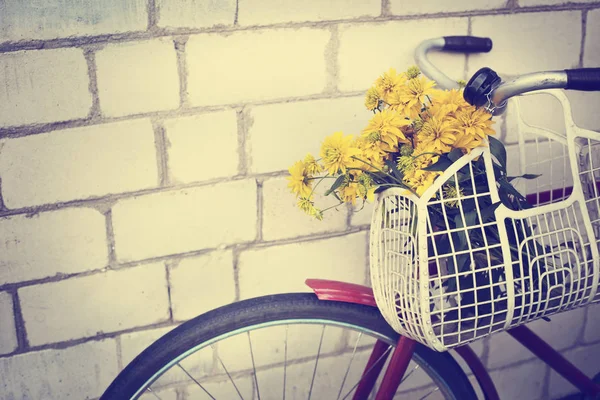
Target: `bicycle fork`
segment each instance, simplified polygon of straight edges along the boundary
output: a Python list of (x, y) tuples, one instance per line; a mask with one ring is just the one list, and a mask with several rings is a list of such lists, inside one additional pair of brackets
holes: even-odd
[[(414, 340), (404, 337), (400, 337), (391, 358), (376, 396), (375, 400), (391, 400), (394, 396), (400, 384), (413, 355), (416, 343)], [(378, 340), (374, 346), (362, 376), (359, 384), (356, 389), (353, 400), (362, 400), (367, 399), (373, 388), (384, 365), (389, 354), (390, 345), (384, 342)]]

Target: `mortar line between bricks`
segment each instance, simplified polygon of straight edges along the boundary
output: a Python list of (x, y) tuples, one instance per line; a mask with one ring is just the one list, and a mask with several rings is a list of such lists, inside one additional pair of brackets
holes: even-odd
[(157, 30), (158, 29), (157, 25), (158, 21), (158, 11), (156, 5), (156, 0), (147, 0), (147, 5), (148, 23), (147, 27), (148, 31), (152, 32)]
[(236, 26), (238, 26), (239, 14), (239, 0), (236, 0), (236, 5), (235, 9), (233, 25)]
[(514, 9), (503, 7), (498, 9), (407, 15), (392, 15), (384, 17), (362, 17), (350, 19), (342, 19), (323, 21), (301, 22), (284, 22), (267, 25), (237, 26), (202, 28), (187, 28), (167, 29), (157, 28), (151, 31), (136, 32), (90, 36), (71, 38), (60, 38), (48, 40), (34, 40), (11, 41), (0, 43), (0, 53), (24, 50), (49, 49), (69, 47), (79, 47), (87, 44), (120, 42), (140, 40), (170, 36), (215, 33), (227, 34), (240, 31), (251, 31), (273, 29), (295, 29), (307, 27), (312, 28), (324, 28), (337, 24), (382, 23), (390, 21), (420, 20), (477, 16), (502, 15), (513, 13), (528, 13), (543, 12), (589, 10), (600, 7), (600, 1), (591, 3), (585, 3), (565, 4), (546, 6), (518, 7)]
[(165, 276), (167, 287), (168, 306), (169, 318), (169, 322), (173, 322), (174, 318), (173, 317), (172, 294), (171, 287), (171, 267), (174, 265), (167, 261), (164, 265), (165, 265)]
[(180, 324), (180, 322), (172, 323), (169, 321), (164, 321), (162, 322), (130, 328), (108, 333), (103, 333), (99, 335), (87, 337), (40, 345), (30, 347), (23, 351), (16, 351), (11, 353), (0, 355), (0, 359), (12, 357), (17, 355), (49, 350), (60, 350), (91, 342), (114, 339), (122, 335), (155, 329), (171, 327), (175, 327)]
[[(8, 210), (5, 205), (3, 198), (2, 191), (2, 179), (0, 175), (0, 214), (3, 212)], [(2, 144), (0, 144), (0, 153), (2, 150)]]
[(15, 138), (44, 133), (57, 130), (90, 126), (100, 124), (104, 124), (150, 118), (165, 119), (175, 117), (191, 116), (201, 114), (227, 110), (238, 109), (254, 106), (261, 106), (318, 100), (334, 99), (345, 98), (364, 95), (364, 91), (351, 91), (353, 92), (335, 93), (319, 93), (310, 95), (271, 99), (251, 102), (182, 108), (174, 110), (169, 110), (159, 111), (116, 117), (105, 117), (98, 121), (92, 121), (89, 119), (80, 119), (42, 124), (36, 124), (20, 126), (0, 128), (0, 139), (5, 138)]
[[(351, 235), (369, 230), (369, 226), (361, 226), (348, 230), (333, 232), (326, 232), (319, 234), (312, 234), (290, 238), (267, 241), (252, 241), (232, 244), (220, 247), (214, 247), (167, 255), (147, 258), (134, 261), (117, 264), (111, 267), (111, 271), (120, 271), (157, 262), (165, 262), (177, 259), (191, 258), (207, 254), (216, 251), (234, 250), (243, 251), (254, 249), (264, 249), (272, 247), (298, 243), (307, 243)], [(9, 283), (0, 286), (0, 291), (9, 291), (35, 285), (46, 284), (58, 282), (73, 278), (79, 278), (97, 275), (107, 272), (107, 268), (103, 267), (92, 270), (68, 274), (60, 273), (54, 276), (47, 277), (25, 281)]]
[(380, 12), (381, 17), (391, 16), (391, 7), (390, 0), (381, 0), (381, 14)]
[(238, 155), (238, 173), (243, 176), (247, 175), (250, 168), (250, 163), (251, 161), (249, 155), (250, 152), (248, 148), (249, 144), (249, 128), (253, 121), (249, 110), (244, 105), (236, 110), (237, 137), (238, 145), (237, 149)]
[(86, 58), (88, 73), (88, 86), (92, 99), (92, 103), (90, 111), (87, 119), (90, 121), (96, 121), (101, 119), (101, 111), (99, 98), (96, 65), (95, 53), (96, 49), (87, 46), (83, 49), (85, 60)]
[(257, 192), (257, 197), (256, 201), (257, 207), (257, 222), (256, 226), (257, 228), (256, 241), (260, 243), (263, 239), (263, 226), (264, 214), (263, 210), (264, 206), (263, 185), (264, 181), (259, 179), (256, 180)]
[(240, 250), (235, 247), (232, 251), (232, 260), (234, 288), (234, 302), (240, 301), (241, 297), (239, 277), (239, 264)]
[(8, 291), (12, 295), (13, 307), (13, 311), (17, 341), (18, 346), (16, 351), (27, 351), (30, 347), (28, 340), (27, 335), (24, 318), (23, 317), (18, 288), (13, 289)]
[(174, 39), (174, 46), (176, 51), (179, 82), (180, 108), (189, 108), (189, 101), (187, 93), (188, 84), (187, 79), (187, 65), (186, 58), (185, 47), (189, 38), (188, 36), (179, 36)]
[(128, 192), (68, 201), (59, 203), (45, 204), (8, 210), (4, 211), (0, 211), (0, 218), (10, 216), (24, 215), (27, 216), (33, 216), (42, 212), (55, 211), (73, 207), (103, 208), (108, 203), (139, 196), (166, 193), (180, 190), (201, 188), (218, 184), (223, 184), (242, 180), (264, 178), (263, 179), (285, 177), (288, 171), (282, 170), (266, 173), (254, 174), (247, 176), (238, 175), (231, 177), (214, 179), (205, 181), (183, 184), (171, 185), (167, 187), (158, 187)]
[(586, 36), (587, 28), (587, 19), (588, 11), (583, 9), (582, 14), (582, 20), (581, 18), (582, 23), (581, 25), (582, 29), (581, 44), (579, 60), (578, 64), (578, 68), (584, 68), (585, 46), (587, 35)]
[(116, 249), (115, 246), (114, 230), (112, 218), (112, 209), (108, 209), (104, 214), (106, 223), (106, 233), (108, 252), (108, 263), (109, 267), (113, 267), (117, 265)]
[(160, 188), (168, 187), (170, 184), (168, 161), (168, 155), (165, 130), (163, 123), (160, 121), (153, 119), (152, 121), (152, 125), (154, 133), (154, 139), (158, 177), (158, 184)]

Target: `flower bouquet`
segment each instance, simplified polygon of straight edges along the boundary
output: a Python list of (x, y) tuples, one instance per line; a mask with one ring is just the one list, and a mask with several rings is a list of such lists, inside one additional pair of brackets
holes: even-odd
[[(323, 140), (318, 159), (310, 154), (289, 169), (289, 189), (297, 196), (299, 208), (314, 218), (323, 219), (326, 210), (315, 205), (314, 192), (324, 182), (328, 182), (324, 195), (336, 197), (339, 205), (372, 202), (378, 192), (371, 228), (371, 278), (377, 304), (387, 321), (399, 332), (440, 351), (528, 320), (543, 317), (546, 311), (559, 309), (560, 296), (554, 296), (556, 287), (567, 284), (563, 266), (573, 260), (556, 259), (556, 248), (540, 234), (540, 228), (532, 218), (497, 218), (497, 213), (532, 209), (533, 205), (513, 185), (515, 179), (536, 179), (539, 175), (508, 176), (506, 151), (502, 143), (494, 138), (492, 115), (484, 109), (469, 105), (463, 98), (462, 89), (442, 90), (421, 74), (417, 66), (400, 73), (392, 69), (381, 75), (366, 93), (365, 106), (374, 115), (357, 137), (337, 132)], [(562, 227), (549, 225), (542, 229), (550, 236)], [(562, 274), (547, 274), (562, 268)]]

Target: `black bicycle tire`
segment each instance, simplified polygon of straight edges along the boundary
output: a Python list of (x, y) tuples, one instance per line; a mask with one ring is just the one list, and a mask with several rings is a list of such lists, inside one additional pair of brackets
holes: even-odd
[[(362, 327), (379, 333), (395, 341), (399, 336), (387, 323), (376, 308), (363, 305), (331, 301), (321, 301), (313, 293), (291, 293), (259, 297), (230, 304), (208, 312), (184, 323), (163, 336), (146, 349), (124, 368), (102, 395), (100, 400), (120, 400), (129, 399), (163, 367), (186, 351), (212, 339), (240, 328), (267, 322), (294, 319), (325, 319), (335, 322), (348, 323), (357, 327)], [(454, 398), (465, 400), (477, 398), (474, 390), (466, 375), (454, 359), (447, 353), (436, 352), (418, 343), (414, 352), (435, 372)]]

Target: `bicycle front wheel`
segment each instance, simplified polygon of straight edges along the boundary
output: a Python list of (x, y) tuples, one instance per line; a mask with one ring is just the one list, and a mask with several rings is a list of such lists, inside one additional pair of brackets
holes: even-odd
[[(158, 340), (130, 363), (118, 376), (102, 396), (100, 400), (134, 399), (352, 399), (363, 374), (374, 344), (378, 339), (386, 344), (385, 356), (392, 351), (398, 339), (398, 334), (391, 329), (376, 308), (362, 305), (319, 300), (313, 293), (296, 293), (267, 296), (234, 303), (206, 313), (181, 325)], [(395, 398), (412, 399), (477, 399), (474, 390), (463, 371), (449, 354), (435, 352), (418, 343), (416, 350)], [(379, 357), (377, 362), (384, 363), (387, 357)], [(374, 398), (378, 384), (369, 398)]]

